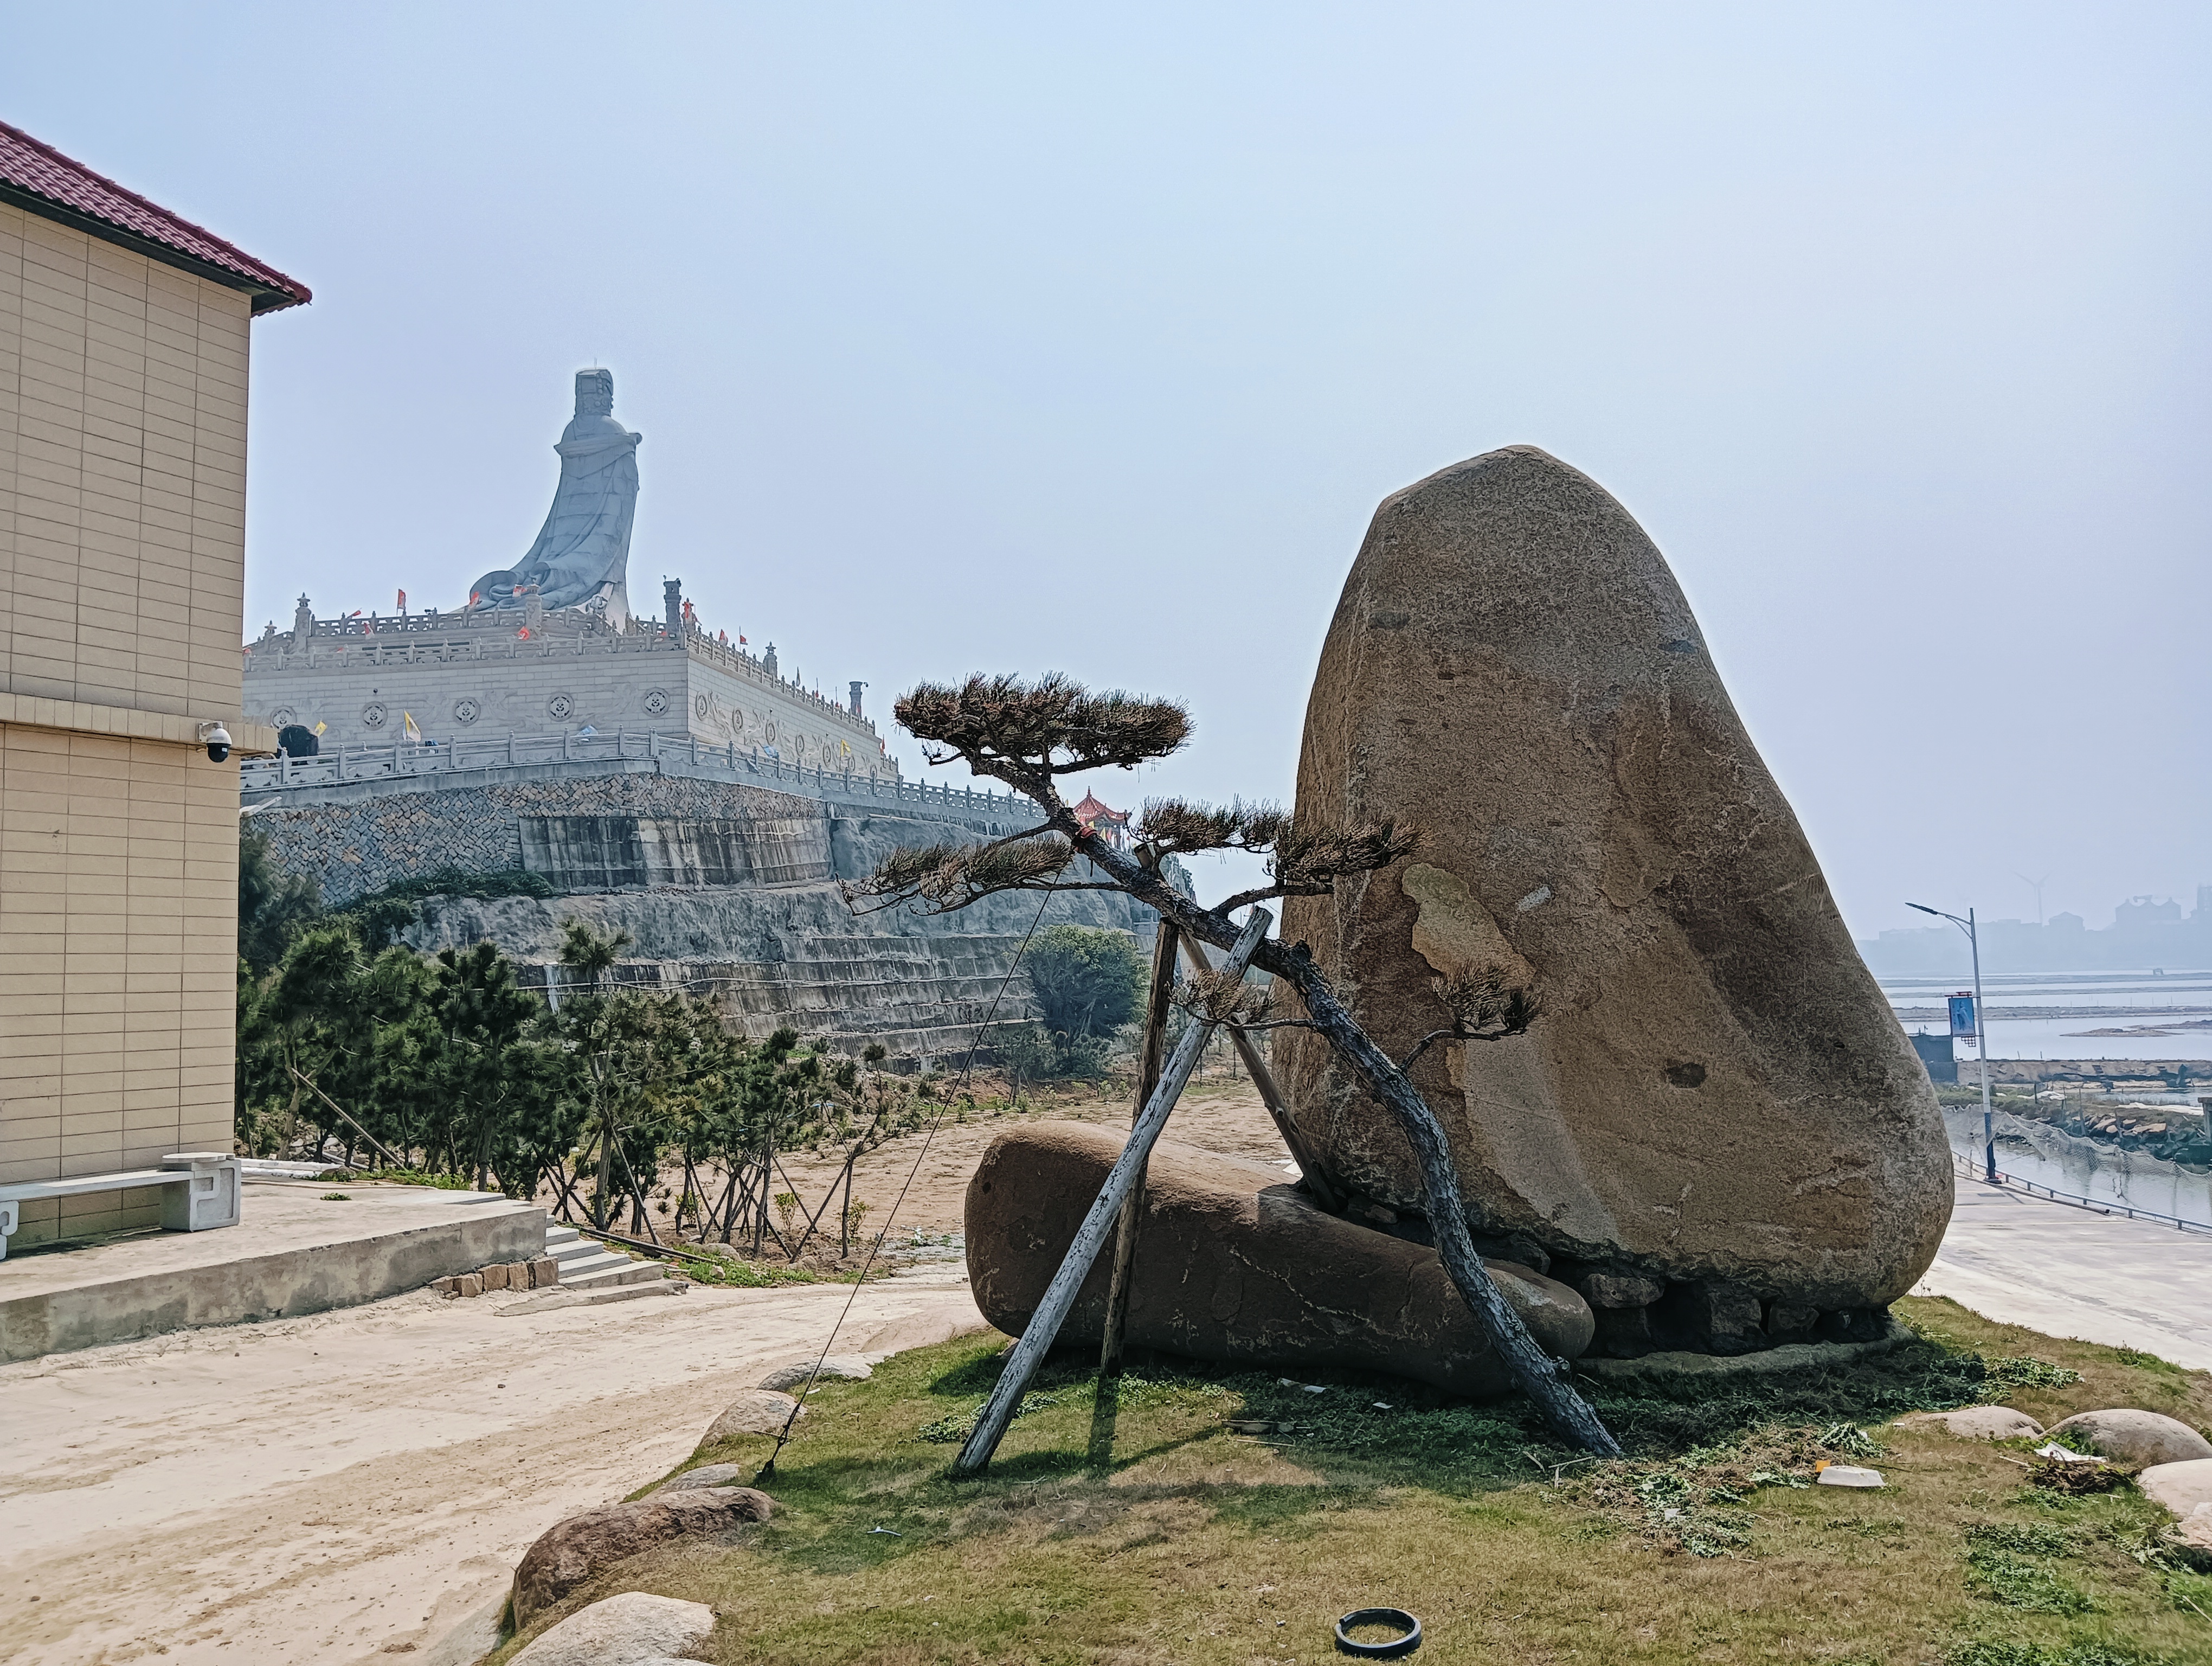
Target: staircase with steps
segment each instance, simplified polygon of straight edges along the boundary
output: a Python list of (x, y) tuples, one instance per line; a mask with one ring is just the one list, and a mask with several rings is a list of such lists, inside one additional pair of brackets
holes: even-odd
[(545, 1254), (556, 1260), (559, 1268), (559, 1288), (587, 1291), (659, 1280), (667, 1274), (661, 1263), (634, 1257), (585, 1237), (574, 1227), (550, 1221), (545, 1231)]

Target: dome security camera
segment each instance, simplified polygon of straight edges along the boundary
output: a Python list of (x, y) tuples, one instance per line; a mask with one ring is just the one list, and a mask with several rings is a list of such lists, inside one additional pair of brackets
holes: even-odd
[(210, 762), (219, 763), (227, 761), (232, 750), (232, 739), (227, 729), (219, 722), (209, 722), (199, 725), (198, 737), (204, 745)]

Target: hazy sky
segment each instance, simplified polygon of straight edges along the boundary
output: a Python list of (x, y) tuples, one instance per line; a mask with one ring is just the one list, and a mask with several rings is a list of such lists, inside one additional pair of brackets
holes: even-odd
[(630, 583), (641, 608), (680, 575), (710, 627), (740, 630), (829, 690), (865, 677), (875, 712), (917, 678), (1043, 668), (1191, 701), (1198, 734), (1186, 755), (1103, 794), (1287, 795), (1321, 635), (1375, 502), (1437, 467), (1504, 443), (1534, 442), (1596, 477), (1638, 515), (1674, 565), (1752, 733), (1802, 816), (1856, 932), (1919, 922), (1903, 899), (2034, 918), (2034, 897), (2104, 925), (2116, 899), (2212, 882), (2207, 708), (2212, 13), (2186, 5), (1146, 7), (41, 6), (0, 4), (0, 115), (309, 283), (316, 302), (255, 326), (247, 613), (252, 633), (306, 589), (320, 611), (463, 601), (469, 580), (527, 548), (549, 503), (575, 368), (612, 366), (618, 416), (646, 435)]

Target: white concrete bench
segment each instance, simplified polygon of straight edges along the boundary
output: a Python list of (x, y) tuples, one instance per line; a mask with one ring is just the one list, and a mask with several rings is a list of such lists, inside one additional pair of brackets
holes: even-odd
[(156, 1186), (164, 1188), (161, 1225), (164, 1230), (195, 1231), (237, 1225), (240, 1217), (240, 1160), (229, 1153), (193, 1152), (165, 1155), (161, 1169), (77, 1177), (64, 1179), (0, 1184), (0, 1260), (5, 1260), (7, 1240), (19, 1228), (21, 1203)]

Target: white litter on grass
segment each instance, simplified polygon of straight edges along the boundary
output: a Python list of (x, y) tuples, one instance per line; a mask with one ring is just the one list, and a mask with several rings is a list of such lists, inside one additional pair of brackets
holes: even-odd
[(1869, 1468), (1834, 1464), (1831, 1464), (1820, 1470), (1816, 1479), (1819, 1485), (1858, 1488), (1881, 1488), (1886, 1484), (1881, 1472)]
[(2066, 1463), (2087, 1463), (2102, 1465), (2106, 1462), (2103, 1457), (2074, 1451), (2052, 1440), (2034, 1450), (2035, 1456)]
[(1395, 1410), (1394, 1405), (1390, 1402), (1377, 1401), (1371, 1403), (1375, 1409), (1388, 1411)]

